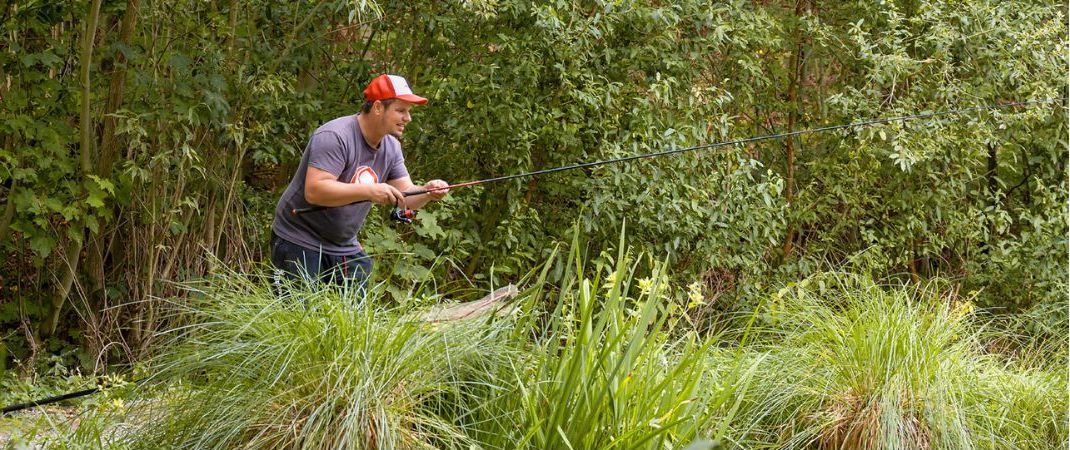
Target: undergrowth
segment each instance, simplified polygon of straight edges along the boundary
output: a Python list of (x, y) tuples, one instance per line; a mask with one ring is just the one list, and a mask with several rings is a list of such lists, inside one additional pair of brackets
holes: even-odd
[[(522, 280), (526, 287), (501, 315), (429, 324), (423, 318), (425, 300), (442, 294), (414, 289), (412, 303), (381, 303), (379, 288), (363, 291), (295, 285), (281, 291), (254, 277), (232, 274), (197, 287), (178, 311), (150, 368), (153, 375), (118, 407), (84, 415), (76, 433), (41, 435), (53, 447), (180, 448), (550, 449), (779, 448), (812, 449), (1046, 449), (1067, 447), (1067, 377), (1063, 366), (1037, 363), (1046, 353), (1057, 359), (1067, 350), (1051, 342), (1030, 350), (1031, 358), (993, 350), (992, 345), (1014, 335), (960, 297), (947, 295), (940, 285), (885, 285), (860, 274), (824, 273), (783, 288), (738, 322), (729, 335), (711, 333), (692, 323), (688, 310), (701, 302), (690, 291), (670, 285), (662, 264), (647, 263), (649, 256), (629, 254), (622, 237), (617, 253), (589, 257), (578, 240)], [(546, 282), (548, 272), (566, 273), (559, 284)]]

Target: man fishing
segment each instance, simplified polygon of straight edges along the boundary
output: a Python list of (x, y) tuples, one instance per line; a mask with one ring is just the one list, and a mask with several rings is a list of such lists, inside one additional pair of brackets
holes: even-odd
[(428, 100), (413, 93), (405, 79), (399, 76), (383, 74), (375, 78), (364, 91), (364, 103), (359, 114), (341, 117), (323, 124), (311, 136), (295, 174), (276, 206), (271, 236), (271, 260), (279, 275), (291, 279), (309, 278), (339, 285), (365, 286), (372, 269), (372, 261), (356, 238), (373, 203), (407, 209), (418, 209), (430, 201), (445, 198), (449, 184), (441, 180), (433, 180), (421, 186), (425, 193), (407, 196), (403, 193), (416, 189), (406, 168), (399, 140), (411, 118), (410, 110), (416, 105), (425, 105)]

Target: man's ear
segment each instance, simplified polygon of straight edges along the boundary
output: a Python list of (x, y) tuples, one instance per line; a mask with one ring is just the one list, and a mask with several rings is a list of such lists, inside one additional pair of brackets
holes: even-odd
[(377, 100), (373, 103), (372, 107), (372, 111), (377, 115), (380, 115), (385, 111), (385, 107), (382, 102), (383, 101)]

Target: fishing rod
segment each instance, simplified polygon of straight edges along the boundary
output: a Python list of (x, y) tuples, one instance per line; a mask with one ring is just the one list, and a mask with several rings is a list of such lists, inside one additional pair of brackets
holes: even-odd
[[(647, 159), (688, 152), (769, 140), (778, 140), (803, 135), (820, 133), (844, 129), (862, 127), (936, 117), (1020, 106), (1051, 103), (1062, 99), (1045, 99), (995, 104), (873, 119), (845, 124), (832, 125), (816, 128), (755, 136), (734, 140), (703, 144), (695, 146), (587, 162), (527, 172), (464, 182), (436, 188), (422, 189), (402, 193), (404, 197), (420, 195), (436, 191), (466, 187), (530, 177), (565, 171), (625, 162), (640, 159)], [(396, 207), (390, 216), (393, 220), (404, 223), (412, 223), (417, 211)], [(290, 211), (294, 215), (331, 208), (315, 205), (307, 208), (295, 208)], [(365, 203), (370, 200), (362, 200), (343, 206)]]

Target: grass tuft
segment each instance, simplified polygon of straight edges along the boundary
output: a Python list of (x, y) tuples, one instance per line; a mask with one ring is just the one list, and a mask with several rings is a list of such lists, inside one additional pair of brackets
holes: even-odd
[(897, 449), (1048, 448), (1066, 440), (1066, 377), (1038, 370), (1010, 369), (1000, 358), (984, 351), (978, 326), (974, 325), (969, 310), (950, 303), (931, 287), (881, 287), (864, 276), (832, 273), (810, 278), (771, 298), (763, 312), (767, 321), (758, 350), (768, 354), (764, 372), (760, 371), (755, 390), (761, 394), (749, 400), (747, 416), (764, 424), (759, 428), (775, 431), (755, 439), (789, 446), (834, 449)]
[(400, 308), (374, 306), (369, 297), (355, 297), (352, 291), (296, 289), (291, 297), (279, 298), (266, 286), (241, 277), (231, 277), (223, 284), (206, 291), (189, 309), (190, 324), (173, 331), (157, 364), (157, 378), (188, 382), (188, 390), (157, 403), (149, 414), (153, 417), (136, 437), (144, 448), (407, 448), (466, 447), (470, 442), (460, 427), (434, 410), (435, 398), (464, 387), (460, 374), (481, 371), (486, 364), (499, 365), (509, 351), (496, 336), (502, 327), (468, 322), (429, 325)]

